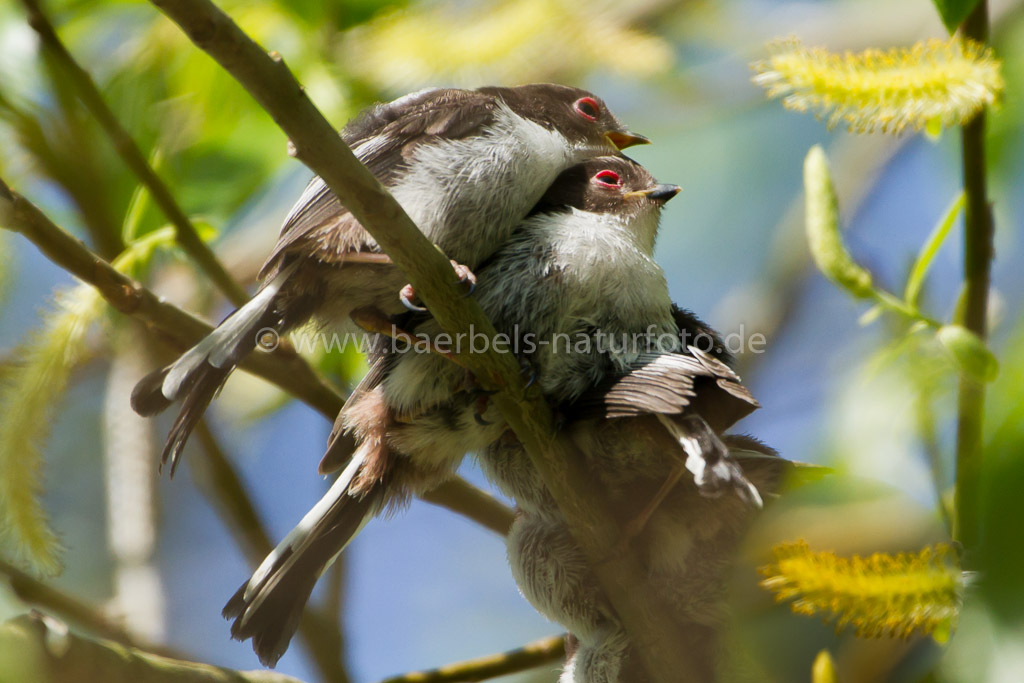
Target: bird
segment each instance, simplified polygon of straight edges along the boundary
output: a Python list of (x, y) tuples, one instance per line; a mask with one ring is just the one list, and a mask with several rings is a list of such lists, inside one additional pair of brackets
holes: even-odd
[[(672, 620), (674, 641), (686, 644), (689, 669), (697, 681), (715, 681), (722, 662), (720, 635), (727, 619), (726, 582), (745, 531), (761, 511), (737, 496), (706, 497), (694, 486), (675, 485), (641, 529), (621, 551), (633, 553), (646, 575), (636, 589), (652, 592)], [(578, 642), (559, 683), (639, 682), (648, 680), (626, 633), (590, 564), (557, 508), (542, 507), (529, 513), (519, 509), (506, 541), (510, 567), (521, 593), (539, 613), (566, 628)], [(629, 520), (648, 503), (674, 465), (669, 457), (663, 464), (662, 475), (637, 476), (627, 471), (630, 464), (653, 453), (665, 454), (673, 448), (672, 438), (657, 421), (629, 418), (576, 425), (570, 438), (579, 443), (578, 451), (600, 483), (604, 503), (617, 519)], [(774, 494), (793, 465), (754, 438), (743, 435), (722, 435), (731, 457), (743, 466), (744, 476), (764, 494)], [(621, 467), (609, 466), (616, 454), (626, 456)]]
[[(623, 520), (629, 549), (649, 571), (644, 588), (655, 591), (695, 650), (695, 664), (708, 681), (714, 676), (717, 631), (723, 617), (723, 577), (743, 529), (762, 506), (762, 492), (774, 493), (786, 464), (771, 449), (749, 437), (725, 434), (728, 428), (760, 406), (731, 368), (732, 359), (716, 332), (671, 300), (662, 268), (652, 258), (661, 207), (679, 191), (675, 186), (658, 185), (643, 167), (621, 158), (590, 160), (566, 172), (533, 211), (541, 217), (561, 206), (563, 220), (528, 221), (478, 272), (481, 289), (476, 298), (499, 332), (509, 333), (528, 358), (537, 383), (559, 417), (559, 435), (580, 454), (616, 518)], [(525, 597), (543, 614), (565, 626), (580, 642), (563, 682), (642, 681), (637, 660), (611, 606), (554, 501), (515, 435), (506, 430), (479, 453), (481, 468), (520, 508), (506, 542), (513, 574)], [(397, 424), (386, 431), (391, 444), (409, 453), (435, 453), (436, 434), (454, 425), (446, 405), (425, 435), (421, 418), (409, 422), (407, 414), (417, 412), (427, 378), (443, 370), (442, 360), (401, 358), (378, 397), (395, 410)], [(463, 406), (459, 421), (472, 429)], [(679, 481), (688, 470), (693, 481)]]
[[(467, 452), (484, 450), (508, 429), (489, 406), (479, 415), (478, 399), (463, 369), (437, 354), (382, 352), (341, 412), (331, 440), (353, 431), (358, 446), (326, 494), (279, 544), (225, 606), (224, 616), (232, 620), (232, 636), (241, 640), (252, 638), (254, 649), (264, 663), (274, 663), (284, 652), (318, 576), (371, 517), (402, 505), (411, 495), (425, 492), (451, 476)], [(475, 297), (489, 317), (502, 313), (498, 328), (514, 332), (516, 311), (508, 311), (509, 301), (514, 309), (522, 297), (542, 294), (535, 285), (523, 292), (521, 279), (508, 277), (519, 270), (517, 263), (533, 265), (531, 253), (547, 249), (549, 237), (564, 241), (574, 254), (584, 252), (603, 261), (615, 246), (602, 239), (599, 233), (635, 232), (653, 250), (653, 233), (661, 206), (679, 191), (675, 186), (659, 184), (641, 165), (617, 155), (583, 161), (561, 173), (508, 241), (478, 267)], [(661, 272), (646, 255), (643, 259), (619, 263), (630, 279), (664, 284)], [(429, 314), (406, 313), (411, 331), (433, 338), (441, 331)], [(549, 273), (527, 272), (528, 277), (559, 279), (556, 262)], [(668, 331), (676, 332), (669, 315)]]
[[(531, 84), (514, 87), (484, 87), (473, 90), (435, 88), (419, 91), (366, 110), (345, 127), (341, 135), (357, 157), (382, 182), (425, 235), (451, 259), (462, 279), (471, 279), (472, 270), (504, 242), (561, 171), (581, 161), (650, 141), (625, 129), (600, 98), (585, 90), (556, 84)], [(314, 177), (286, 217), (278, 241), (260, 271), (261, 286), (251, 300), (228, 316), (215, 330), (171, 364), (152, 372), (137, 383), (131, 398), (133, 408), (143, 416), (157, 415), (178, 399), (183, 402), (161, 454), (161, 467), (169, 461), (172, 475), (190, 433), (232, 371), (258, 344), (258, 335), (281, 335), (314, 318), (325, 326), (346, 327), (351, 311), (369, 305), (388, 314), (399, 313), (402, 276), (375, 242), (320, 178)]]

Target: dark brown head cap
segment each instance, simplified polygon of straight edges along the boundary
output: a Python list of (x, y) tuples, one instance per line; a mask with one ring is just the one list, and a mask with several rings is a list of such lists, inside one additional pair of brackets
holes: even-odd
[(500, 98), (516, 113), (551, 130), (557, 130), (578, 145), (596, 148), (606, 147), (609, 151), (620, 150), (633, 145), (649, 143), (648, 138), (632, 133), (620, 123), (600, 98), (585, 90), (568, 86), (542, 83), (508, 88), (502, 87), (480, 87), (479, 92)]
[(644, 167), (632, 160), (622, 156), (607, 156), (594, 158), (571, 167), (559, 175), (531, 213), (535, 214), (564, 210), (572, 208), (588, 212), (637, 214), (647, 209), (659, 208), (680, 191), (678, 186), (658, 183)]

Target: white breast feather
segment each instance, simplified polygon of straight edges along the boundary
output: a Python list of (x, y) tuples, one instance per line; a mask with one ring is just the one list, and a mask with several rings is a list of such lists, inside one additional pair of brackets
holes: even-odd
[(419, 147), (407, 172), (392, 187), (393, 195), (425, 234), (440, 245), (450, 257), (470, 264), (487, 255), (511, 234), (514, 227), (536, 202), (559, 173), (571, 163), (571, 151), (561, 134), (548, 130), (515, 114), (504, 105), (498, 105), (494, 124), (480, 134), (459, 140), (447, 140)]

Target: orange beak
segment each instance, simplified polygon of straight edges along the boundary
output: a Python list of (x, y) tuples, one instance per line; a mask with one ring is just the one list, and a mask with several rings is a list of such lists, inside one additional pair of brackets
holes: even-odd
[(621, 150), (631, 146), (642, 144), (650, 144), (651, 141), (646, 137), (628, 132), (610, 131), (604, 135), (612, 145)]

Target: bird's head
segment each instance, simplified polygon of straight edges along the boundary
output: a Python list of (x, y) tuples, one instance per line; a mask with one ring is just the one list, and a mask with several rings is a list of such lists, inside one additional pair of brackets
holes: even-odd
[(514, 112), (550, 129), (556, 130), (565, 136), (573, 148), (592, 153), (613, 153), (631, 146), (651, 142), (648, 138), (631, 132), (619, 121), (600, 98), (586, 90), (557, 84), (531, 84), (502, 90), (501, 97)]
[(665, 203), (681, 191), (678, 186), (658, 183), (646, 168), (624, 156), (604, 156), (581, 162), (560, 174), (534, 209), (534, 214), (569, 210), (594, 214), (629, 231), (633, 235), (638, 247), (649, 254), (653, 249), (660, 213)]

